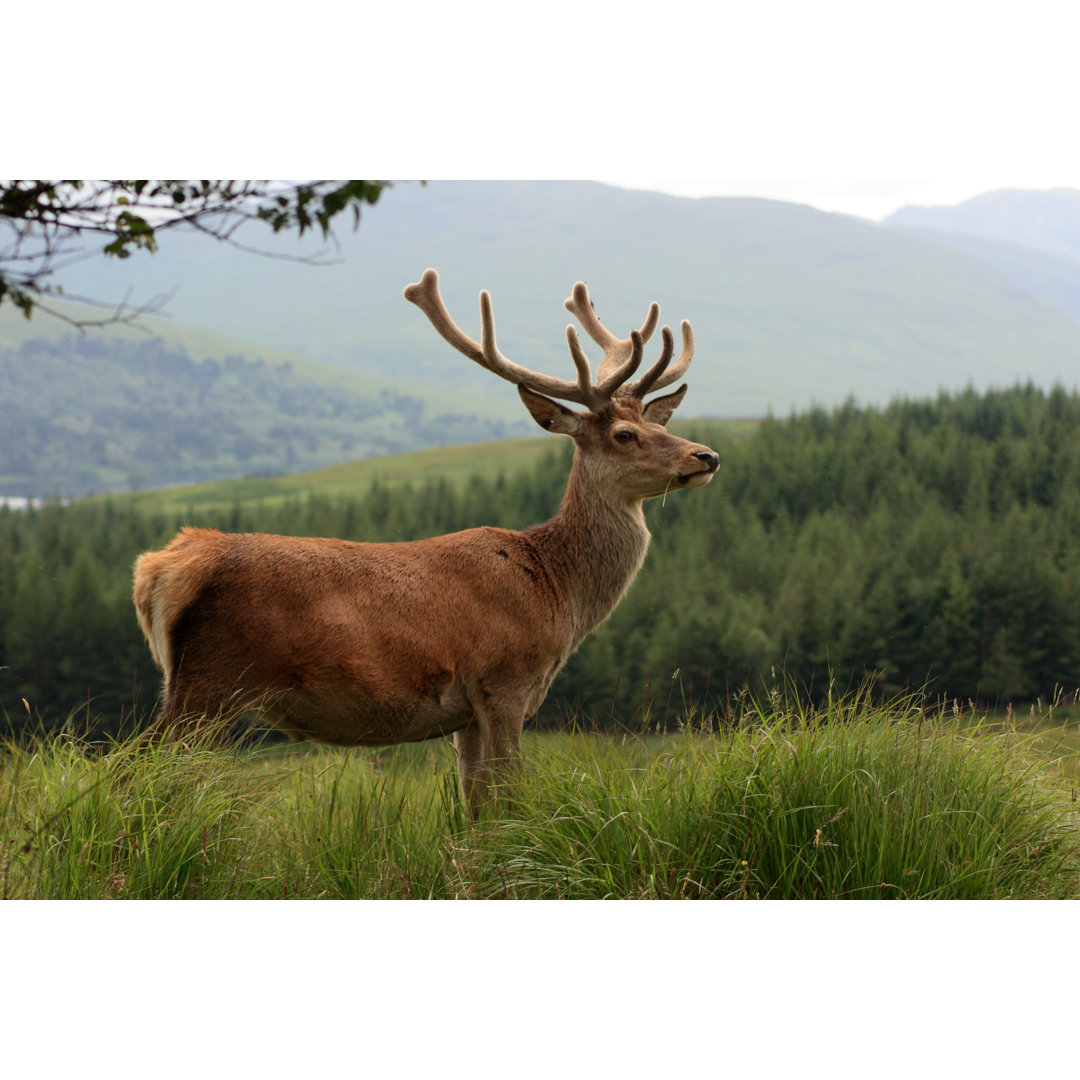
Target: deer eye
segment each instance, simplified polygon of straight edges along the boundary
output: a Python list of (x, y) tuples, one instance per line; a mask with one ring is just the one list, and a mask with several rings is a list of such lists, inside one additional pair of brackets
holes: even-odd
[(629, 430), (624, 429), (615, 433), (614, 437), (616, 441), (624, 444), (636, 439), (635, 434)]

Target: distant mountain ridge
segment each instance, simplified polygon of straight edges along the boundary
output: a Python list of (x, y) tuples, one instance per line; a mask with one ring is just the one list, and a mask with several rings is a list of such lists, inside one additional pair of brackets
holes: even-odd
[(0, 496), (67, 496), (297, 471), (413, 449), (533, 433), (534, 425), (525, 418), (508, 417), (465, 395), (419, 389), (407, 394), (396, 382), (362, 376), (274, 350), (263, 350), (205, 332), (147, 321), (143, 333), (121, 325), (81, 336), (57, 320), (26, 322), (18, 311), (0, 311)]
[[(518, 404), (496, 380), (447, 348), (400, 292), (428, 266), (439, 268), (449, 310), (467, 331), (478, 337), (477, 293), (491, 290), (502, 351), (527, 366), (571, 374), (563, 330), (569, 318), (561, 306), (575, 279), (587, 280), (601, 318), (616, 328), (639, 325), (650, 300), (660, 300), (663, 322), (690, 318), (699, 344), (685, 407), (687, 415), (756, 416), (854, 397), (864, 403), (882, 403), (897, 395), (924, 396), (970, 383), (978, 388), (1024, 380), (1075, 385), (1080, 375), (1080, 326), (1047, 300), (1011, 280), (978, 254), (958, 250), (931, 237), (791, 204), (746, 198), (690, 199), (574, 181), (434, 181), (397, 185), (365, 212), (358, 232), (340, 232), (337, 264), (313, 267), (240, 253), (198, 237), (168, 236), (155, 256), (78, 268), (71, 289), (120, 296), (133, 287), (133, 301), (180, 286), (170, 308), (175, 318), (268, 347), (287, 349), (355, 371), (504, 402), (509, 416)], [(245, 242), (287, 255), (313, 249), (286, 238), (252, 233)]]
[(531, 433), (534, 429), (512, 388), (446, 346), (401, 291), (428, 266), (438, 267), (448, 308), (467, 333), (479, 338), (478, 292), (491, 290), (501, 351), (527, 367), (571, 377), (563, 302), (576, 279), (586, 280), (602, 321), (623, 332), (641, 324), (650, 300), (661, 302), (663, 323), (691, 319), (698, 344), (684, 416), (755, 417), (855, 398), (861, 405), (1029, 381), (1041, 386), (1080, 384), (1080, 262), (1080, 192), (995, 192), (953, 208), (903, 208), (880, 225), (803, 206), (750, 198), (691, 199), (572, 181), (446, 181), (397, 185), (364, 212), (359, 232), (344, 228), (318, 267), (290, 260), (314, 252), (313, 242), (255, 231), (241, 240), (287, 259), (259, 257), (197, 235), (167, 234), (155, 256), (139, 254), (123, 262), (94, 258), (70, 267), (62, 279), (68, 294), (137, 304), (177, 288), (169, 322), (146, 320), (142, 331), (116, 325), (80, 338), (41, 311), (28, 323), (9, 304), (0, 309), (0, 494), (59, 494), (313, 468), (354, 457)]
[(934, 230), (938, 233), (953, 233), (982, 238), (1008, 241), (1055, 257), (1075, 260), (1080, 259), (1080, 191), (1069, 189), (1053, 189), (1041, 191), (1007, 189), (983, 194), (954, 206), (905, 206), (882, 221), (885, 226)]
[(985, 194), (953, 207), (905, 207), (883, 220), (883, 226), (916, 234), (931, 242), (975, 256), (1034, 298), (1047, 302), (1080, 325), (1080, 192), (1068, 189), (1054, 189), (1046, 191), (1004, 190)]

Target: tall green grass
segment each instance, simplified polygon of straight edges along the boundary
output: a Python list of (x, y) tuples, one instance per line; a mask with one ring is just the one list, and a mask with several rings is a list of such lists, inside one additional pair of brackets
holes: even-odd
[(0, 756), (0, 896), (37, 898), (784, 898), (1051, 898), (1080, 894), (1080, 841), (1072, 773), (1030, 736), (962, 725), (944, 712), (929, 717), (912, 703), (881, 708), (850, 699), (813, 712), (788, 702), (744, 703), (735, 722), (716, 732), (688, 723), (678, 734), (609, 736), (574, 732), (526, 738), (526, 766), (513, 791), (476, 825), (467, 822), (458, 793), (453, 749), (445, 741), (379, 751), (117, 747), (104, 756), (68, 734), (7, 745)]
[(218, 898), (243, 895), (251, 878), (256, 847), (250, 843), (252, 813), (271, 793), (252, 776), (249, 765), (236, 754), (202, 749), (139, 750), (130, 745), (109, 755), (64, 732), (7, 744), (0, 762), (0, 806), (4, 851), (0, 865), (0, 896), (26, 898), (102, 899), (124, 897), (149, 899)]

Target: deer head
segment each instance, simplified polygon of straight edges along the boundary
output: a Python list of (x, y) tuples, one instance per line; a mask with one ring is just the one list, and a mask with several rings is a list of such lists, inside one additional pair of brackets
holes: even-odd
[[(567, 343), (578, 377), (573, 381), (543, 374), (508, 360), (497, 347), (491, 295), (485, 290), (480, 293), (481, 340), (478, 344), (453, 321), (440, 295), (437, 271), (428, 268), (419, 281), (406, 287), (403, 295), (424, 312), (440, 336), (460, 352), (498, 376), (514, 383), (535, 421), (546, 430), (571, 436), (587, 458), (599, 488), (618, 491), (630, 501), (659, 496), (674, 486), (700, 486), (709, 482), (720, 462), (715, 452), (672, 436), (663, 430), (688, 389), (685, 384), (674, 392), (646, 403), (645, 396), (678, 380), (688, 369), (695, 351), (691, 323), (681, 322), (682, 349), (673, 365), (674, 339), (670, 326), (661, 327), (662, 352), (654, 364), (636, 381), (629, 381), (641, 365), (645, 346), (659, 322), (659, 305), (653, 301), (642, 326), (621, 339), (598, 319), (585, 282), (577, 282), (564, 304), (603, 352), (594, 381), (590, 362), (573, 325), (566, 326)], [(565, 407), (560, 400), (586, 406), (585, 414)]]

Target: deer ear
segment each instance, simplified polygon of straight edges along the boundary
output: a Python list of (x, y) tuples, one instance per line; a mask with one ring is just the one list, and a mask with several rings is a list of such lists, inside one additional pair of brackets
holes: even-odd
[(523, 384), (518, 384), (519, 394), (533, 418), (546, 431), (573, 436), (579, 434), (582, 429), (582, 422), (580, 414), (566, 408), (559, 403), (529, 389)]
[(643, 408), (643, 418), (649, 422), (665, 426), (675, 410), (682, 401), (689, 387), (685, 384), (674, 392), (651, 401)]

